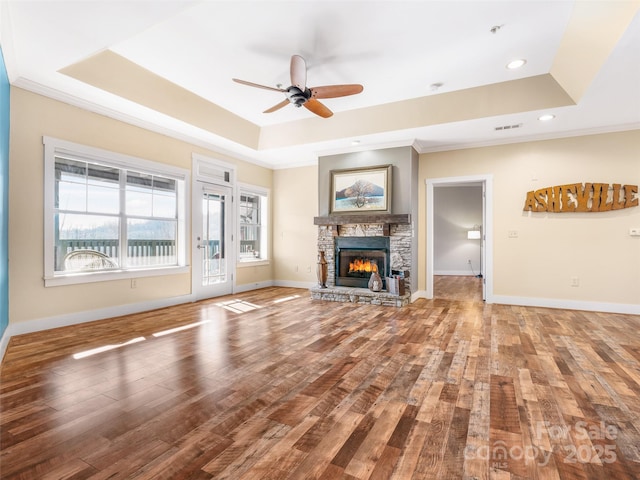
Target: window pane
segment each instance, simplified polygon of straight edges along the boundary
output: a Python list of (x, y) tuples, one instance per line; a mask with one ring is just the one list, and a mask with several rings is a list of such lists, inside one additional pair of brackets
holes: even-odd
[(119, 169), (95, 164), (89, 164), (87, 180), (90, 185), (95, 185), (110, 186), (114, 188), (119, 188), (119, 182), (120, 174)]
[(172, 218), (176, 217), (177, 211), (177, 205), (176, 198), (175, 194), (171, 195), (154, 194), (153, 199), (153, 217), (159, 217)]
[(87, 169), (87, 163), (63, 158), (56, 158), (55, 163), (55, 169), (56, 179), (68, 182), (76, 182), (84, 184), (86, 183)]
[(143, 191), (150, 191), (153, 187), (153, 176), (151, 175), (130, 171), (127, 174), (127, 188), (136, 189)]
[(54, 207), (69, 210), (86, 212), (86, 176), (87, 170), (85, 162), (80, 162), (62, 158), (55, 158), (55, 173), (56, 183), (55, 190), (56, 194)]
[(87, 206), (86, 184), (73, 183), (60, 181), (57, 186), (57, 194), (55, 207), (64, 210), (69, 210), (81, 212), (86, 212)]
[(240, 219), (241, 223), (255, 224), (259, 223), (259, 213), (260, 197), (257, 195), (253, 195), (241, 194), (240, 213)]
[(175, 218), (177, 214), (177, 182), (172, 179), (133, 172), (129, 172), (127, 176), (127, 214), (134, 216)]
[(127, 267), (169, 265), (177, 265), (176, 241), (177, 235), (177, 222), (173, 220), (139, 220), (131, 219), (127, 221), (128, 242), (127, 243)]
[[(56, 270), (92, 270), (111, 269), (119, 266), (118, 256), (119, 248), (118, 234), (119, 230), (119, 221), (117, 217), (111, 217), (95, 215), (59, 213), (55, 217), (55, 246)], [(85, 250), (86, 255), (81, 258), (77, 256), (70, 257), (73, 250)], [(98, 252), (93, 258), (89, 258), (91, 252)]]
[(120, 200), (118, 188), (106, 188), (89, 184), (88, 189), (88, 203), (87, 208), (89, 212), (96, 213), (104, 213), (119, 214), (119, 206)]
[(162, 177), (154, 176), (153, 179), (153, 185), (154, 191), (158, 193), (171, 194), (175, 195), (176, 189), (176, 182), (175, 180)]
[(155, 176), (153, 177), (153, 217), (176, 217), (177, 213), (177, 204), (176, 200), (177, 196), (176, 180)]
[(266, 244), (266, 237), (263, 231), (266, 227), (265, 207), (267, 198), (265, 195), (242, 192), (240, 195), (240, 248), (239, 257), (240, 261), (248, 261), (263, 260), (267, 259)]
[(127, 172), (126, 199), (126, 211), (127, 215), (144, 216), (148, 217), (152, 216), (152, 191), (153, 179), (151, 175), (146, 175), (135, 172)]
[(241, 226), (241, 245), (240, 258), (261, 258), (260, 226)]
[(89, 164), (87, 181), (88, 185), (87, 190), (87, 211), (95, 213), (107, 213), (118, 214), (120, 209), (119, 206), (120, 201), (119, 194), (119, 169), (99, 165)]
[(127, 187), (126, 200), (126, 215), (152, 217), (152, 197), (151, 193), (145, 193), (137, 191), (130, 191)]

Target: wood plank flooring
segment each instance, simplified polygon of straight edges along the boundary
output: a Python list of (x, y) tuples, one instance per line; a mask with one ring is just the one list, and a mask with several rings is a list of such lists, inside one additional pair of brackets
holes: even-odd
[(438, 275), (434, 277), (434, 298), (441, 299), (478, 302), (481, 302), (483, 298), (482, 291), (482, 279), (474, 276), (452, 276)]
[[(640, 316), (636, 316), (487, 304), (454, 292), (461, 300), (420, 300), (403, 309), (314, 301), (305, 289), (269, 288), (237, 295), (12, 338), (3, 362), (0, 377), (0, 478), (5, 479), (376, 479), (640, 479)], [(457, 288), (476, 292), (477, 282), (472, 278)]]

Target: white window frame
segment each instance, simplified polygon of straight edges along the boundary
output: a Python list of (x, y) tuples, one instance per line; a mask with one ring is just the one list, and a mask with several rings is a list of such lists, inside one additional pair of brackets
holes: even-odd
[[(185, 273), (189, 273), (187, 235), (190, 227), (188, 198), (189, 200), (190, 172), (186, 169), (83, 145), (46, 136), (43, 138), (44, 152), (44, 279), (45, 287), (86, 283), (124, 279)], [(147, 174), (153, 174), (177, 180), (177, 265), (165, 266), (154, 266), (129, 268), (125, 267), (107, 271), (63, 273), (55, 271), (54, 246), (55, 240), (54, 225), (55, 203), (55, 158), (60, 155), (69, 155), (80, 160), (91, 162), (97, 162), (118, 168), (134, 170)]]
[[(265, 265), (269, 264), (270, 258), (269, 252), (270, 244), (269, 240), (270, 232), (270, 228), (269, 224), (270, 218), (270, 190), (266, 188), (238, 182), (237, 187), (237, 212), (236, 216), (238, 225), (237, 230), (237, 236), (238, 240), (237, 245), (237, 264), (239, 267), (248, 266)], [(243, 194), (258, 195), (265, 198), (264, 204), (261, 209), (261, 219), (260, 223), (261, 237), (260, 242), (262, 253), (260, 258), (242, 258), (241, 253), (241, 238), (240, 231), (242, 224), (240, 220), (241, 198)]]

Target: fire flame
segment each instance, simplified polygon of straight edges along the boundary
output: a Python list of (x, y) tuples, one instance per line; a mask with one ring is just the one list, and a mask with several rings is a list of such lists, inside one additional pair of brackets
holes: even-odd
[(354, 261), (349, 263), (349, 273), (358, 272), (378, 272), (378, 268), (376, 263), (369, 260), (355, 259)]

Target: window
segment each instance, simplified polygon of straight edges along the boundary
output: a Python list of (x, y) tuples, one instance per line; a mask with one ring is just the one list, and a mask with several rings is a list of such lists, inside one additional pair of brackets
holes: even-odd
[(117, 274), (131, 276), (131, 272), (148, 272), (185, 266), (186, 213), (185, 208), (187, 171), (180, 169), (45, 137), (45, 285), (86, 282), (88, 273), (92, 275), (90, 281), (114, 279)]
[(267, 228), (267, 206), (268, 192), (257, 187), (241, 186), (239, 195), (240, 201), (238, 206), (239, 210), (240, 245), (239, 262), (247, 262), (264, 261), (268, 259)]

